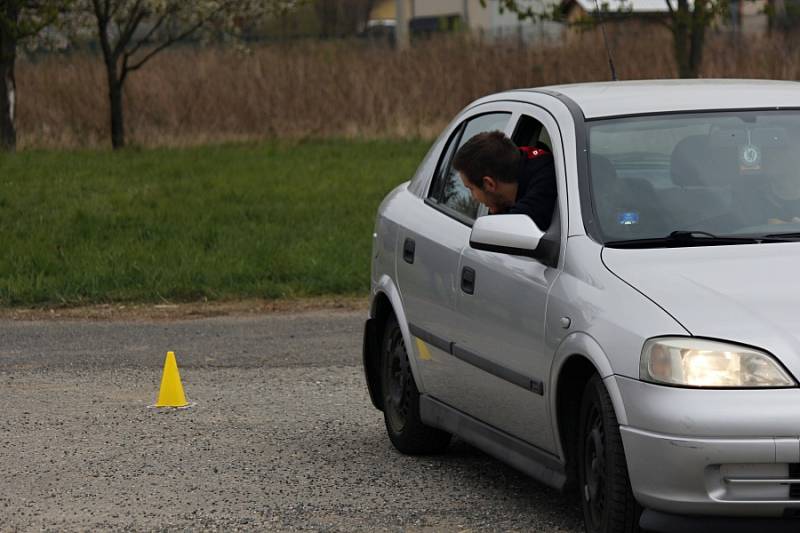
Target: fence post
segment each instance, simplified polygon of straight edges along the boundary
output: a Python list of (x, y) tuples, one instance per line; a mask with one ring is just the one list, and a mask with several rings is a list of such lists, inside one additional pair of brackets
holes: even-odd
[(406, 0), (395, 0), (396, 6), (396, 20), (395, 33), (397, 49), (400, 50), (404, 50), (408, 48), (409, 44), (409, 28), (408, 17), (406, 11)]

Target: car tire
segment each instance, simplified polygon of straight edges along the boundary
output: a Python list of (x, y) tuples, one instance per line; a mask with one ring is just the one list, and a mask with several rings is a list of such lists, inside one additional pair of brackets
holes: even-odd
[(449, 445), (451, 438), (449, 433), (423, 424), (420, 416), (419, 399), (420, 395), (410, 367), (408, 355), (397, 319), (393, 316), (388, 319), (381, 344), (381, 387), (383, 398), (385, 424), (392, 444), (402, 453), (413, 455), (442, 453)]
[(578, 433), (578, 486), (587, 533), (638, 532), (642, 509), (633, 496), (619, 426), (609, 394), (599, 375), (594, 375), (586, 385), (581, 403)]

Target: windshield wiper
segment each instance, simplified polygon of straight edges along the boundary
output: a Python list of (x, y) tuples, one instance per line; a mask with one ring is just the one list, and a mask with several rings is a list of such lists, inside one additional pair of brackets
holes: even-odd
[(800, 232), (788, 232), (786, 233), (777, 233), (765, 235), (765, 238), (772, 239), (779, 239), (792, 240), (800, 238)]
[(709, 246), (722, 245), (757, 244), (768, 242), (788, 242), (792, 240), (779, 235), (757, 236), (718, 236), (705, 231), (693, 231), (673, 231), (667, 236), (659, 237), (605, 242), (605, 246), (617, 248), (639, 248), (672, 247)]

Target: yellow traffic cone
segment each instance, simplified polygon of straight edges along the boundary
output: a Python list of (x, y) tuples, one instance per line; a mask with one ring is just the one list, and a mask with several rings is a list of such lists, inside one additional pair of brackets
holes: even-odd
[(160, 390), (157, 402), (154, 407), (185, 407), (189, 405), (185, 397), (174, 353), (170, 351), (167, 354), (164, 366)]

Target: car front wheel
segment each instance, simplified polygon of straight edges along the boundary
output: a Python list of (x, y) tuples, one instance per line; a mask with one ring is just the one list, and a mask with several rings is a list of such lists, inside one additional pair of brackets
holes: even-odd
[(420, 417), (419, 400), (420, 395), (410, 368), (409, 359), (400, 328), (395, 318), (391, 317), (387, 322), (381, 348), (381, 383), (382, 387), (385, 423), (390, 440), (399, 451), (405, 454), (431, 454), (443, 452), (449, 444), (452, 435), (443, 431), (423, 424)]
[(580, 495), (587, 533), (637, 532), (641, 508), (635, 500), (632, 492), (618, 423), (609, 394), (600, 377), (595, 374), (588, 382), (584, 392), (580, 411), (578, 443), (578, 471)]

